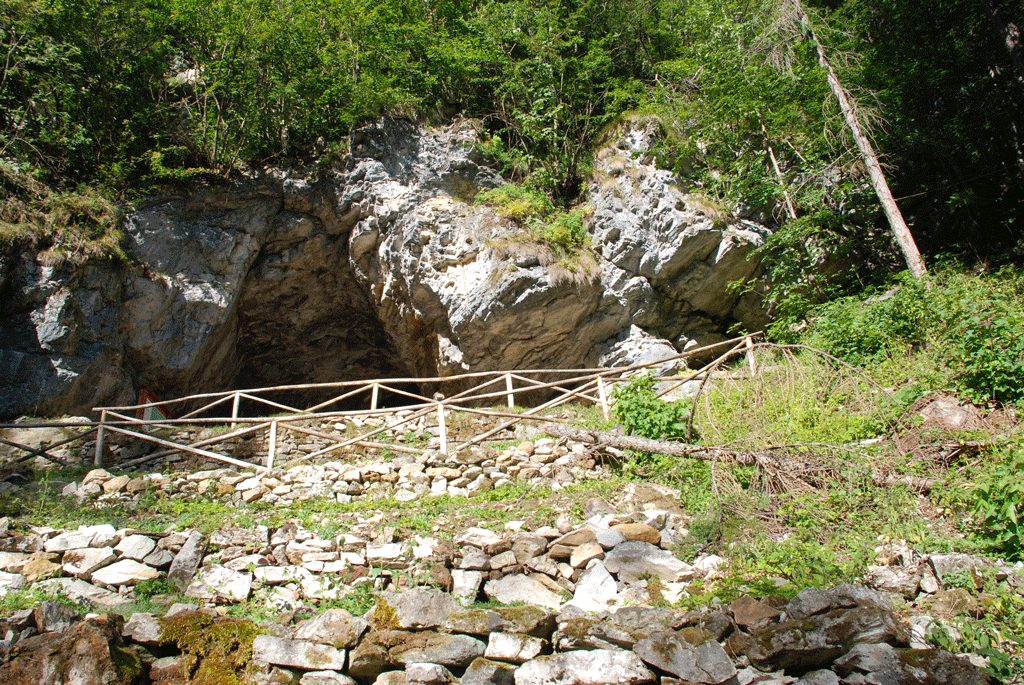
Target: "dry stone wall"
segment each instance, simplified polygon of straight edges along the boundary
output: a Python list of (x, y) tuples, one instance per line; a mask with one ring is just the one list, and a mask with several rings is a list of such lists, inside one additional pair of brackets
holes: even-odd
[[(382, 513), (353, 519), (345, 532), (322, 536), (293, 521), (282, 525), (223, 528), (210, 533), (172, 528), (159, 533), (97, 525), (70, 530), (39, 528), (19, 532), (0, 518), (0, 595), (28, 588), (62, 594), (95, 609), (87, 618), (53, 601), (0, 618), (0, 683), (107, 682), (132, 670), (137, 681), (180, 685), (208, 671), (220, 647), (201, 650), (187, 641), (199, 635), (231, 634), (245, 658), (231, 662), (252, 683), (374, 684), (417, 683), (610, 685), (614, 683), (729, 685), (800, 685), (884, 683), (983, 683), (980, 657), (957, 656), (931, 646), (924, 638), (941, 620), (919, 615), (905, 621), (893, 602), (919, 593), (954, 596), (956, 577), (965, 572), (991, 572), (1019, 593), (1024, 587), (1022, 569), (997, 566), (964, 553), (914, 557), (912, 550), (892, 546), (893, 565), (874, 568), (865, 585), (804, 589), (789, 601), (778, 596), (716, 601), (696, 612), (670, 608), (695, 581), (719, 574), (721, 559), (706, 555), (684, 561), (671, 552), (689, 520), (672, 505), (678, 495), (667, 488), (632, 485), (614, 507), (601, 499), (588, 502), (584, 526), (507, 523), (502, 530), (468, 527), (450, 541), (423, 534), (399, 540)], [(146, 583), (162, 577), (181, 594), (152, 597), (161, 613), (116, 614)], [(360, 616), (338, 608), (314, 614), (307, 606), (365, 591), (373, 594), (374, 606)], [(247, 601), (267, 607), (278, 619), (251, 624), (224, 616), (232, 605)], [(119, 477), (97, 471), (85, 478), (112, 494), (126, 486)], [(207, 473), (189, 482), (223, 482), (246, 474)], [(73, 681), (71, 672), (94, 674), (93, 680)]]

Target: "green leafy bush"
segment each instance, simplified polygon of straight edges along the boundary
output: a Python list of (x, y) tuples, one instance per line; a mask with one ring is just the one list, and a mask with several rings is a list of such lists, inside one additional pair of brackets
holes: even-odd
[(949, 279), (937, 298), (935, 315), (946, 324), (941, 336), (947, 344), (950, 367), (954, 370), (956, 384), (972, 400), (979, 403), (992, 400), (1014, 402), (1024, 398), (1024, 278), (1016, 269), (1006, 269), (988, 278), (960, 276)]
[(571, 253), (584, 247), (587, 234), (583, 221), (584, 213), (581, 208), (566, 212), (558, 212), (550, 222), (537, 227), (537, 233), (541, 241), (556, 250), (565, 253)]
[(542, 244), (563, 255), (571, 255), (585, 247), (587, 234), (584, 220), (587, 207), (578, 207), (569, 211), (557, 209), (546, 193), (528, 184), (509, 183), (502, 186), (479, 193), (474, 203), (492, 205), (499, 214), (512, 220), (523, 229), (522, 239)]
[(634, 377), (629, 383), (617, 387), (614, 394), (616, 416), (629, 434), (652, 439), (660, 439), (686, 437), (689, 407), (682, 403), (665, 401), (656, 397), (656, 379), (652, 373)]
[(898, 285), (882, 295), (865, 299), (858, 297), (846, 297), (833, 301), (818, 310), (807, 339), (808, 344), (824, 349), (851, 364), (860, 364), (892, 346), (914, 346), (924, 344), (930, 327), (936, 323), (934, 311), (929, 305), (928, 294), (922, 283), (905, 275), (898, 280)]
[(1024, 559), (1024, 491), (1024, 481), (1019, 477), (1024, 468), (1024, 447), (1019, 446), (1008, 452), (997, 462), (977, 479), (972, 493), (976, 499), (975, 512), (983, 523), (976, 536), (982, 544), (1012, 560)]
[(1007, 268), (993, 275), (964, 274), (950, 270), (936, 274), (929, 285), (902, 275), (894, 288), (881, 296), (864, 298), (848, 297), (833, 301), (815, 312), (801, 338), (803, 342), (822, 349), (852, 364), (878, 363), (887, 353), (906, 348), (925, 348), (941, 372), (937, 391), (952, 386), (974, 402), (1018, 402), (1024, 399), (1024, 287), (1024, 277), (1018, 269)]

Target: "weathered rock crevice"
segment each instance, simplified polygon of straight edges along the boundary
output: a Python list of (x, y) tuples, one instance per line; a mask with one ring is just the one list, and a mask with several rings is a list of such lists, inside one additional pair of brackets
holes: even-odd
[[(652, 125), (630, 127), (600, 160), (589, 194), (594, 262), (583, 274), (560, 269), (526, 247), (511, 250), (518, 229), (489, 208), (471, 203), (478, 191), (504, 183), (479, 151), (476, 130), (468, 123), (426, 131), (406, 122), (381, 121), (353, 132), (349, 155), (333, 166), (295, 171), (264, 170), (232, 185), (149, 199), (124, 220), (131, 265), (116, 267), (99, 264), (45, 266), (27, 251), (0, 257), (2, 323), (0, 335), (0, 415), (84, 413), (97, 404), (130, 402), (141, 383), (165, 397), (236, 388), (402, 376), (445, 376), (467, 371), (628, 363), (722, 339), (725, 328), (738, 321), (753, 330), (765, 323), (757, 297), (731, 292), (728, 283), (759, 278), (760, 268), (747, 257), (762, 242), (766, 229), (750, 222), (723, 223), (692, 208), (670, 174), (653, 167), (646, 153), (658, 135)], [(308, 395), (289, 399), (307, 403), (322, 399)]]

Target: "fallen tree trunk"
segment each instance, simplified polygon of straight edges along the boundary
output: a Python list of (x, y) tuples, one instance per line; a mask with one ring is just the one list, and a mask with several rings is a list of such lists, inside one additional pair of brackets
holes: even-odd
[(744, 453), (705, 447), (698, 447), (681, 443), (630, 436), (619, 435), (614, 433), (581, 429), (562, 425), (549, 425), (544, 429), (547, 434), (556, 437), (562, 437), (578, 441), (624, 449), (709, 461), (735, 462), (746, 465), (754, 464), (757, 460), (757, 456), (751, 453)]
[[(564, 425), (550, 425), (544, 429), (549, 435), (616, 449), (625, 449), (649, 453), (745, 466), (755, 465), (764, 473), (778, 479), (802, 482), (804, 486), (821, 487), (830, 470), (803, 459), (773, 454), (771, 449), (758, 452), (744, 452), (711, 447), (695, 446), (676, 442), (621, 435), (614, 433), (576, 428)], [(927, 492), (938, 482), (939, 478), (875, 474), (874, 481), (878, 486), (889, 486), (900, 483), (922, 492)]]

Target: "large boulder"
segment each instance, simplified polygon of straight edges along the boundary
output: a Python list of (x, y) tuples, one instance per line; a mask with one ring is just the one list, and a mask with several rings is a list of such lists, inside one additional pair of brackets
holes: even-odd
[(139, 657), (125, 647), (121, 637), (122, 617), (109, 613), (103, 617), (75, 623), (62, 632), (48, 632), (21, 640), (13, 646), (0, 666), (0, 681), (6, 685), (92, 685), (98, 683), (129, 683), (142, 672), (142, 666)]

